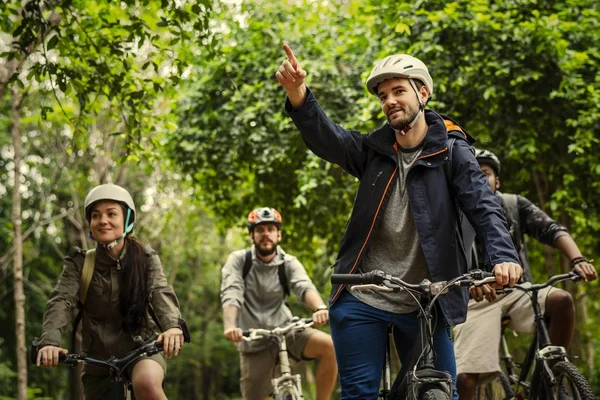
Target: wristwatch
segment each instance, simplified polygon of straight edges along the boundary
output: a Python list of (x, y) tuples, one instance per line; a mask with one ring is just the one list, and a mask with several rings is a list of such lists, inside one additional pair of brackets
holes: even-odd
[(315, 311), (327, 310), (328, 309), (327, 305), (323, 304), (322, 304), (318, 306)]

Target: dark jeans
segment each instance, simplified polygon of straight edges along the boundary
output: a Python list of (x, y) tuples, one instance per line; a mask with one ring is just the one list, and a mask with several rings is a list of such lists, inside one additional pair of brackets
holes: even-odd
[[(418, 321), (416, 312), (405, 314), (397, 314), (376, 309), (360, 301), (346, 291), (344, 291), (329, 312), (331, 330), (339, 371), (341, 390), (341, 399), (376, 400), (378, 396), (389, 324), (394, 324), (396, 348), (402, 364), (401, 374), (405, 373), (405, 367), (418, 334)], [(440, 314), (435, 325), (434, 338), (434, 349), (437, 356), (435, 364), (436, 369), (452, 374), (454, 393), (453, 399), (458, 400), (456, 389), (456, 367), (453, 344), (451, 337), (451, 329)]]

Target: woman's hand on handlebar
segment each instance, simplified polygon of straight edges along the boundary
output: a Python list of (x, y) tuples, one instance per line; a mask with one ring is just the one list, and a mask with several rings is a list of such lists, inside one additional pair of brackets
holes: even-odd
[(169, 360), (173, 355), (177, 356), (184, 343), (184, 337), (183, 332), (179, 327), (171, 328), (160, 334), (156, 341), (163, 343), (163, 350), (165, 355)]
[(59, 354), (68, 354), (68, 350), (55, 346), (48, 345), (43, 347), (38, 351), (36, 363), (37, 366), (43, 365), (46, 367), (54, 367), (58, 365), (59, 361)]
[(314, 327), (319, 327), (324, 325), (328, 322), (329, 318), (328, 312), (327, 308), (322, 310), (318, 310), (314, 312), (312, 316), (313, 324)]
[(489, 285), (487, 284), (477, 287), (470, 287), (470, 293), (471, 297), (477, 302), (481, 302), (484, 298), (490, 302), (490, 303), (495, 301), (497, 297), (496, 290)]

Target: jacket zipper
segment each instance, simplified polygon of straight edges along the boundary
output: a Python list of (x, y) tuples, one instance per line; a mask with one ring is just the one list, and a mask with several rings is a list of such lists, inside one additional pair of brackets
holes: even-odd
[[(369, 231), (367, 236), (361, 248), (349, 273), (352, 274), (354, 271), (369, 239), (373, 229), (375, 222), (380, 211), (383, 200), (389, 188), (391, 183), (395, 177), (398, 170), (398, 166), (396, 166), (387, 184), (380, 201), (378, 206)], [(335, 302), (340, 293), (344, 289), (345, 285), (341, 285), (338, 289), (336, 293), (332, 298), (331, 303)], [(378, 177), (383, 172), (382, 170), (378, 176)]]

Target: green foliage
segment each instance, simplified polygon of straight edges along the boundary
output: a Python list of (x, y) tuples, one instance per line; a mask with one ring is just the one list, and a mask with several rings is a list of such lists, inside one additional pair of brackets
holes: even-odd
[[(363, 43), (356, 43), (357, 53), (344, 53), (337, 40), (343, 33), (348, 15), (343, 7), (318, 3), (252, 2), (243, 4), (236, 19), (224, 19), (225, 26), (218, 40), (217, 55), (212, 60), (199, 63), (193, 88), (180, 107), (181, 118), (180, 129), (170, 137), (170, 152), (186, 172), (191, 173), (199, 189), (199, 195), (215, 212), (223, 229), (232, 225), (243, 226), (245, 216), (255, 206), (274, 206), (282, 212), (286, 247), (290, 247), (296, 252), (312, 252), (312, 237), (331, 238), (333, 243), (337, 241), (347, 218), (352, 194), (346, 187), (355, 185), (353, 180), (339, 169), (320, 160), (308, 152), (288, 117), (283, 112), (284, 96), (273, 76), (283, 55), (282, 45), (289, 37), (293, 47), (306, 58), (308, 69), (320, 95), (335, 119), (343, 119), (360, 111), (360, 106), (354, 104), (362, 95), (358, 73), (351, 65), (364, 56), (358, 49)], [(331, 24), (321, 24), (323, 14), (332, 18)], [(352, 90), (345, 89), (348, 81), (357, 83)], [(229, 15), (232, 11), (223, 8), (222, 13)]]
[[(390, 0), (336, 1), (266, 1), (227, 2), (147, 0), (114, 2), (96, 1), (0, 1), (0, 55), (1, 59), (0, 68), (0, 182), (0, 258), (7, 260), (12, 243), (11, 200), (13, 175), (9, 89), (18, 84), (21, 96), (21, 133), (25, 154), (23, 178), (23, 231), (29, 231), (24, 248), (28, 340), (38, 335), (46, 300), (62, 268), (62, 258), (72, 245), (88, 245), (80, 203), (91, 186), (109, 180), (130, 188), (141, 212), (136, 233), (160, 252), (169, 281), (173, 283), (194, 338), (169, 365), (168, 396), (174, 398), (223, 399), (238, 396), (238, 351), (223, 338), (219, 297), (220, 268), (229, 252), (249, 245), (244, 220), (250, 208), (269, 205), (281, 210), (284, 221), (283, 248), (299, 257), (324, 296), (330, 287), (328, 267), (333, 263), (356, 190), (355, 179), (310, 153), (284, 111), (284, 93), (273, 76), (283, 58), (282, 43), (290, 43), (308, 75), (307, 82), (332, 120), (348, 128), (369, 132), (385, 121), (378, 103), (362, 86), (375, 60), (391, 53), (407, 52), (422, 58), (430, 68), (436, 86), (430, 107), (455, 118), (478, 140), (478, 145), (495, 151), (503, 161), (502, 190), (524, 194), (569, 228), (586, 257), (600, 259), (599, 146), (599, 4), (590, 0), (545, 1), (515, 0), (492, 2), (481, 0), (399, 2)], [(14, 311), (10, 261), (0, 264), (0, 298), (5, 306), (0, 312), (0, 396), (14, 397)], [(585, 372), (600, 389), (595, 372), (600, 370), (598, 283), (577, 286), (577, 301), (587, 306), (587, 325), (578, 328), (573, 353), (581, 355), (580, 366), (595, 360)], [(29, 367), (30, 397), (65, 398), (68, 385), (65, 370)], [(529, 241), (534, 276), (540, 281), (561, 268), (557, 253)], [(306, 309), (292, 300), (293, 312), (304, 316)], [(15, 66), (5, 81), (2, 67)]]
[(212, 47), (208, 29), (210, 2), (182, 2), (170, 0), (154, 1), (32, 1), (3, 2), (0, 11), (0, 29), (10, 34), (12, 42), (0, 56), (16, 63), (10, 72), (8, 82), (17, 84), (25, 91), (41, 89), (49, 96), (40, 108), (43, 120), (57, 106), (75, 133), (88, 133), (89, 121), (86, 117), (106, 110), (107, 102), (116, 109), (111, 116), (119, 125), (113, 135), (125, 135), (130, 157), (137, 158), (144, 147), (143, 136), (157, 132), (160, 126), (153, 123), (154, 116), (161, 113), (163, 107), (159, 94), (173, 85), (177, 85), (186, 74), (188, 53), (183, 44), (202, 44), (209, 55)]

